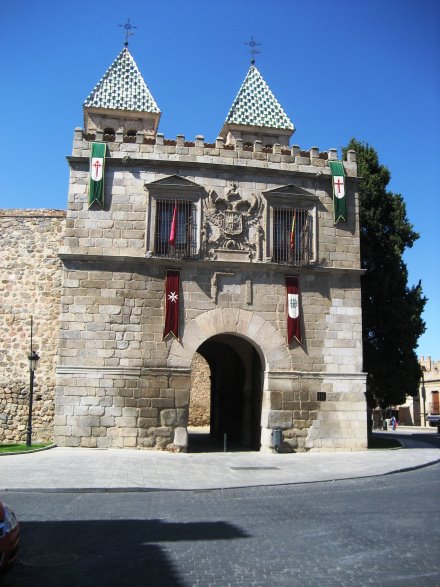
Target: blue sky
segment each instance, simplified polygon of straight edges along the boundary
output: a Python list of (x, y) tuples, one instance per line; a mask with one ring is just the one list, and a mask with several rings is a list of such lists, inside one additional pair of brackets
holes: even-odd
[(117, 26), (129, 19), (137, 28), (128, 45), (162, 113), (160, 129), (169, 139), (183, 133), (190, 140), (200, 133), (210, 142), (216, 138), (234, 98), (248, 70), (250, 58), (245, 42), (253, 36), (261, 45), (256, 65), (298, 130), (291, 141), (306, 149), (316, 145), (322, 150), (344, 147), (353, 136), (377, 148), (381, 162), (392, 171), (389, 189), (405, 197), (408, 217), (421, 237), (405, 255), (411, 285), (421, 280), (428, 302), (424, 317), (428, 329), (419, 342), (418, 354), (440, 359), (440, 146), (440, 2), (436, 0), (313, 0), (158, 0), (75, 0), (4, 0), (1, 11), (2, 90), (0, 100), (2, 116), (2, 139), (0, 143), (0, 207), (66, 208), (68, 168), (64, 157), (70, 153), (74, 128), (82, 125), (82, 103), (123, 47), (124, 29)]

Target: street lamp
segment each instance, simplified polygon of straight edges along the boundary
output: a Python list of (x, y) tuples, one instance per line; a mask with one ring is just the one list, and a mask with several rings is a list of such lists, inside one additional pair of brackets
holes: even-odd
[(426, 371), (426, 367), (425, 366), (421, 366), (422, 385), (421, 388), (422, 398), (423, 418), (423, 426), (426, 426), (426, 409), (425, 405), (426, 399), (426, 392), (425, 387), (424, 372)]
[(37, 353), (33, 350), (32, 345), (32, 341), (33, 319), (31, 315), (31, 339), (30, 354), (28, 355), (30, 375), (30, 382), (29, 405), (28, 422), (26, 434), (26, 444), (29, 448), (31, 446), (32, 436), (32, 417), (33, 397), (34, 377), (34, 373), (38, 365), (38, 362), (40, 358)]
[(29, 408), (28, 419), (27, 431), (26, 444), (29, 448), (31, 446), (32, 430), (32, 417), (33, 397), (34, 377), (34, 373), (38, 365), (38, 362), (40, 358), (36, 352), (32, 351), (28, 357), (29, 360), (30, 378)]

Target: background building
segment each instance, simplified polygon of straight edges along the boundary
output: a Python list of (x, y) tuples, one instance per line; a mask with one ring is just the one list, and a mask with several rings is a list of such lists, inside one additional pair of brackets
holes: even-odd
[(400, 406), (395, 406), (395, 412), (400, 424), (406, 425), (429, 426), (429, 423), (426, 418), (430, 415), (440, 415), (439, 397), (440, 383), (440, 361), (432, 361), (430, 356), (425, 357), (421, 356), (419, 362), (423, 373), (420, 383), (417, 396), (413, 397), (408, 397), (406, 403)]
[(436, 415), (440, 414), (439, 392), (440, 388), (440, 361), (432, 361), (430, 356), (425, 357), (420, 357), (420, 364), (422, 369), (423, 375), (420, 388), (419, 389), (419, 396), (422, 408), (422, 425), (426, 425), (426, 415)]

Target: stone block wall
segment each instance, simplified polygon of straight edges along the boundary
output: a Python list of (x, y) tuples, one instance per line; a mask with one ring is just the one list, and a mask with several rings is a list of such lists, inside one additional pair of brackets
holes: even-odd
[[(331, 176), (326, 160), (338, 158), (335, 149), (323, 154), (316, 147), (305, 153), (299, 147), (263, 149), (257, 140), (249, 151), (239, 141), (226, 147), (222, 138), (209, 146), (199, 135), (192, 144), (180, 136), (173, 142), (159, 134), (153, 139), (138, 133), (136, 140), (127, 142), (121, 133), (107, 144), (105, 209), (89, 208), (87, 193), (90, 140), (103, 138), (76, 129), (71, 164), (65, 246), (62, 251), (65, 269), (60, 341), (60, 369), (74, 379), (80, 369), (90, 384), (88, 395), (96, 397), (106, 425), (88, 425), (92, 413), (84, 408), (60, 373), (57, 412), (63, 419), (57, 428), (57, 441), (87, 446), (90, 442), (108, 446), (124, 446), (124, 420), (108, 420), (106, 410), (133, 408), (129, 445), (170, 449), (186, 439), (181, 431), (188, 423), (188, 404), (182, 403), (184, 397), (198, 401), (194, 380), (190, 391), (189, 381), (179, 390), (164, 386), (157, 397), (139, 396), (128, 401), (150, 401), (149, 405), (123, 405), (113, 385), (92, 384), (96, 375), (103, 382), (112, 368), (123, 391), (125, 380), (130, 389), (130, 370), (136, 369), (143, 394), (150, 393), (140, 381), (146, 368), (150, 374), (160, 369), (170, 382), (176, 372), (195, 375), (198, 370), (193, 361), (199, 345), (215, 334), (232, 333), (252, 341), (263, 357), (265, 376), (261, 420), (263, 445), (268, 448), (271, 427), (282, 426), (286, 450), (330, 450), (366, 447), (366, 422), (361, 421), (365, 410), (361, 358), (360, 274), (356, 164), (353, 152), (344, 163), (347, 179), (347, 222), (334, 226)], [(204, 257), (188, 261), (154, 258), (151, 243), (152, 200), (158, 182), (169, 182), (169, 198), (177, 179), (197, 189), (197, 216), (202, 223), (211, 194), (224, 195), (235, 185), (241, 198), (251, 202), (257, 193), (266, 205), (260, 220), (265, 252), (246, 262), (226, 250), (215, 259)], [(269, 243), (272, 231), (270, 206), (295, 202), (297, 198), (313, 209), (316, 255), (310, 268), (272, 264)], [(181, 268), (181, 341), (162, 341), (164, 317), (164, 283), (166, 267)], [(285, 273), (300, 275), (303, 345), (286, 346)], [(194, 423), (206, 422), (210, 392), (205, 392), (205, 407), (196, 409)], [(340, 415), (351, 405), (353, 412), (348, 420)], [(286, 189), (296, 196), (279, 196), (277, 191)], [(249, 242), (255, 242), (255, 234), (249, 228)], [(318, 392), (324, 392), (326, 400), (318, 400)], [(148, 418), (139, 412), (148, 409)], [(359, 428), (351, 428), (353, 419)]]
[[(263, 152), (257, 142), (251, 151), (236, 147), (226, 148), (221, 139), (209, 146), (199, 137), (190, 145), (180, 136), (176, 142), (137, 136), (136, 142), (109, 142), (106, 166), (106, 202), (103, 209), (87, 206), (89, 138), (76, 130), (71, 169), (67, 217), (60, 211), (11, 211), (2, 215), (2, 283), (5, 294), (1, 318), (3, 327), (0, 352), (3, 368), (0, 383), (0, 442), (24, 438), (28, 393), (27, 341), (26, 330), (31, 313), (35, 321), (35, 348), (43, 360), (36, 377), (34, 427), (37, 437), (50, 438), (55, 424), (55, 441), (62, 445), (92, 447), (130, 447), (185, 450), (191, 396), (197, 405), (191, 423), (208, 424), (209, 390), (199, 390), (203, 370), (197, 360), (197, 348), (210, 337), (224, 333), (251, 341), (261, 360), (264, 380), (261, 420), (263, 447), (270, 448), (270, 429), (275, 426), (283, 428), (285, 450), (347, 450), (366, 447), (365, 377), (362, 373), (359, 248), (357, 209), (356, 165), (352, 154), (346, 162), (349, 222), (334, 227), (330, 174), (325, 160), (337, 158), (335, 153), (303, 152), (296, 147)], [(203, 218), (203, 201), (213, 192), (224, 194), (236, 183), (241, 197), (250, 201), (257, 192), (269, 206), (265, 195), (287, 186), (295, 185), (309, 202), (316, 202), (317, 256), (311, 266), (300, 267), (275, 264), (265, 254), (247, 262), (223, 250), (222, 257), (187, 260), (154, 258), (148, 248), (150, 186), (156, 182), (176, 176), (199, 187), (199, 220)], [(181, 268), (181, 340), (163, 340), (165, 272), (168, 267)], [(299, 274), (303, 344), (286, 344), (285, 274)], [(261, 215), (262, 233), (268, 235), (270, 214)], [(59, 251), (64, 231), (65, 240), (61, 249), (63, 284), (61, 291)], [(54, 412), (54, 383), (56, 362), (58, 371), (55, 417)]]
[(181, 436), (180, 428), (187, 426), (190, 382), (190, 370), (171, 371), (166, 368), (167, 347), (170, 343), (162, 340), (163, 323), (164, 267), (153, 263), (146, 265), (137, 261), (131, 263), (107, 262), (65, 261), (65, 272), (60, 321), (59, 356), (55, 437), (57, 443), (70, 446), (109, 447), (173, 448), (176, 438)]
[[(212, 190), (221, 195), (236, 182), (241, 197), (250, 201), (255, 193), (262, 194), (290, 184), (295, 184), (317, 198), (318, 254), (315, 264), (328, 267), (354, 269), (360, 268), (358, 227), (357, 168), (354, 152), (350, 152), (344, 164), (347, 181), (347, 222), (334, 225), (333, 210), (332, 182), (327, 160), (337, 158), (336, 150), (320, 153), (316, 147), (304, 152), (296, 146), (289, 149), (277, 149), (275, 145), (269, 152), (261, 152), (256, 145), (251, 151), (231, 146), (225, 149), (221, 139), (214, 144), (206, 144), (201, 136), (193, 143), (187, 143), (182, 136), (175, 141), (166, 140), (159, 133), (155, 139), (143, 138), (137, 142), (107, 142), (105, 209), (88, 209), (88, 195), (90, 142), (95, 136), (85, 135), (81, 129), (76, 129), (72, 154), (70, 158), (71, 174), (68, 199), (68, 217), (64, 253), (72, 254), (121, 255), (143, 257), (145, 253), (149, 184), (177, 174), (194, 183), (204, 191), (204, 200)], [(262, 225), (265, 232), (271, 231), (265, 214)]]
[(272, 410), (269, 416), (269, 427), (280, 426), (283, 430), (284, 445), (281, 450), (298, 452), (311, 451), (336, 451), (357, 450), (365, 448), (365, 431), (366, 423), (364, 389), (364, 380), (362, 376), (348, 375), (344, 378), (333, 376), (325, 377), (317, 373), (286, 373), (270, 377), (271, 400)]
[(210, 379), (210, 369), (208, 364), (204, 358), (195, 352), (191, 366), (191, 382), (188, 426), (208, 426), (210, 423), (210, 396), (211, 392)]
[(61, 262), (57, 256), (64, 234), (66, 212), (54, 210), (0, 210), (0, 276), (2, 295), (0, 310), (0, 443), (5, 444), (25, 440), (29, 400), (29, 370), (27, 357), (30, 351), (30, 317), (33, 316), (33, 347), (41, 358), (39, 367), (35, 373), (33, 417), (33, 439), (49, 440), (53, 435), (54, 400), (55, 392), (55, 372), (58, 338), (58, 320), (60, 309), (61, 281)]
[[(302, 346), (286, 343), (284, 267), (262, 273), (257, 264), (243, 263), (225, 276), (218, 275), (215, 296), (211, 290), (212, 276), (217, 266), (216, 262), (181, 264), (181, 340), (163, 339), (165, 273), (170, 260), (146, 258), (142, 260), (82, 261), (66, 259), (61, 320), (55, 438), (58, 443), (70, 446), (127, 447), (184, 449), (191, 391), (191, 377), (203, 372), (194, 362), (197, 348), (211, 336), (224, 333), (241, 336), (253, 342), (264, 358), (267, 381), (263, 394), (262, 426), (267, 432), (276, 425), (284, 428), (285, 450), (349, 450), (366, 447), (365, 403), (363, 395), (365, 380), (360, 370), (361, 316), (358, 309), (359, 274), (336, 276), (332, 270), (302, 270), (300, 277), (304, 340)], [(205, 414), (192, 423), (208, 424), (209, 394), (208, 389)], [(325, 392), (325, 400), (319, 400), (318, 392)]]
[(187, 427), (190, 377), (188, 372), (170, 373), (164, 370), (146, 369), (96, 369), (84, 367), (76, 369), (59, 369), (59, 387), (62, 391), (57, 394), (57, 412), (54, 429), (55, 439), (64, 446), (96, 448), (134, 448), (179, 449), (178, 441), (181, 436), (181, 430)]

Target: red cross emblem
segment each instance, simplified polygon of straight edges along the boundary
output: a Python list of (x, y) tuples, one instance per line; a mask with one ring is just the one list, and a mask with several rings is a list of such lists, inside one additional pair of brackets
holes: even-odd
[(343, 177), (336, 177), (334, 180), (335, 192), (335, 196), (339, 199), (344, 197), (345, 193), (344, 188), (344, 181)]
[(98, 160), (97, 159), (93, 165), (94, 170), (95, 168), (95, 178), (97, 178), (99, 174), (100, 170), (100, 169), (102, 166), (101, 162)]

